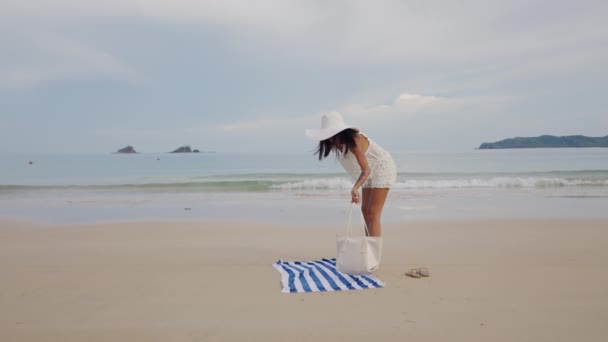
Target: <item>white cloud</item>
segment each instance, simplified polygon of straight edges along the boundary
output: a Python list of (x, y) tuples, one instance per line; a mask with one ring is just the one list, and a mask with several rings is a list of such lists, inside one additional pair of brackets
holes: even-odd
[(316, 126), (316, 121), (320, 118), (321, 114), (320, 114), (315, 114), (296, 116), (285, 115), (281, 116), (261, 116), (257, 118), (218, 125), (213, 128), (217, 130), (228, 133), (248, 133), (252, 135), (261, 134), (266, 134), (279, 131), (290, 131), (298, 129), (305, 129), (301, 127)]
[(145, 0), (91, 0), (87, 1), (55, 0), (21, 1), (13, 0), (0, 3), (0, 16), (138, 16), (158, 20), (189, 21), (216, 24), (249, 36), (254, 35), (272, 40), (283, 48), (287, 45), (297, 55), (337, 58), (344, 63), (346, 57), (371, 61), (401, 59), (405, 57), (412, 61), (476, 60), (502, 56), (518, 56), (536, 51), (545, 51), (558, 47), (563, 48), (599, 37), (606, 38), (607, 29), (602, 25), (608, 6), (601, 2), (588, 2), (583, 6), (566, 6), (561, 12), (554, 9), (555, 1), (485, 1), (481, 0), (453, 1), (407, 1), (387, 0), (371, 1), (361, 0), (326, 2), (277, 0)]
[[(388, 147), (395, 148), (436, 148), (445, 147), (448, 140), (458, 138), (458, 143), (451, 142), (449, 148), (456, 149), (475, 145), (483, 134), (481, 130), (473, 135), (464, 133), (470, 126), (483, 127), (493, 124), (494, 120), (504, 120), (504, 116), (510, 106), (522, 99), (509, 96), (471, 96), (451, 97), (417, 94), (406, 92), (397, 95), (388, 105), (377, 102), (346, 104), (326, 111), (339, 111), (347, 123), (358, 127)], [(246, 150), (254, 145), (259, 146), (280, 145), (291, 146), (296, 150), (304, 151), (314, 145), (304, 135), (304, 129), (319, 127), (322, 112), (302, 115), (265, 116), (204, 128), (208, 132), (212, 131), (220, 132), (216, 135), (225, 141), (236, 139), (243, 144), (241, 148)], [(464, 136), (455, 137), (455, 134)]]
[[(180, 65), (176, 57), (183, 51), (164, 51), (148, 56), (134, 49), (128, 51), (130, 65), (123, 56), (124, 37), (112, 36), (124, 28), (132, 41), (179, 37), (173, 48), (203, 55), (197, 38), (209, 38), (214, 43), (221, 69), (234, 71), (209, 74), (204, 84), (239, 84), (238, 91), (263, 96), (258, 102), (235, 97), (233, 109), (220, 114), (219, 109), (199, 99), (191, 83), (169, 82), (178, 95), (152, 99), (153, 94), (145, 89), (128, 104), (143, 111), (128, 114), (146, 121), (145, 112), (161, 101), (176, 101), (184, 112), (214, 113), (213, 118), (200, 119), (200, 128), (177, 127), (180, 135), (212, 137), (227, 144), (242, 137), (304, 139), (303, 129), (318, 126), (320, 113), (301, 115), (317, 108), (340, 111), (352, 124), (375, 128), (377, 132), (403, 127), (405, 122), (410, 136), (432, 136), (440, 126), (445, 131), (460, 127), (456, 134), (473, 139), (495, 127), (496, 131), (510, 127), (510, 133), (527, 126), (531, 132), (571, 127), (586, 131), (602, 128), (604, 101), (597, 89), (608, 69), (608, 26), (603, 23), (608, 15), (608, 1), (564, 2), (529, 0), (402, 1), (398, 0), (302, 1), (278, 0), (103, 0), (3, 0), (0, 6), (0, 88), (25, 88), (64, 79), (113, 79), (137, 81), (144, 75), (158, 76), (159, 84), (167, 85), (166, 73), (176, 77), (191, 71), (192, 65)], [(289, 91), (275, 92), (257, 88), (257, 81), (301, 82), (292, 92), (306, 92), (313, 82), (324, 82), (324, 77), (331, 78), (331, 85), (322, 96), (312, 90), (310, 96), (290, 96)], [(216, 118), (236, 113), (250, 119), (212, 126)], [(572, 119), (551, 120), (557, 111), (573, 111)], [(581, 99), (587, 101), (581, 110), (567, 108), (569, 103), (578, 103)], [(276, 63), (282, 75), (265, 77)], [(285, 115), (258, 115), (261, 106), (271, 114), (283, 110)], [(153, 134), (142, 134), (142, 140), (152, 139)], [(155, 122), (149, 125), (162, 128), (164, 123)], [(167, 72), (172, 67), (180, 68), (178, 73)], [(518, 104), (517, 110), (509, 111), (509, 105)], [(125, 25), (106, 30), (107, 25)], [(168, 68), (156, 74), (154, 68)], [(279, 93), (286, 97), (274, 102)], [(213, 69), (215, 61), (204, 65)]]
[[(460, 119), (466, 119), (468, 115), (476, 113), (483, 113), (490, 115), (504, 108), (518, 99), (508, 96), (482, 96), (445, 97), (405, 93), (401, 93), (390, 105), (377, 103), (361, 104), (347, 104), (331, 110), (341, 113), (347, 122), (357, 125), (376, 126), (378, 122), (382, 125), (387, 126), (401, 122), (406, 119), (422, 115), (430, 115), (441, 116), (445, 115), (456, 116)], [(229, 123), (216, 126), (216, 129), (229, 133), (248, 133), (266, 134), (279, 131), (297, 131), (318, 126), (322, 112), (304, 115), (262, 116), (257, 118)]]
[(185, 21), (183, 20), (212, 22), (224, 25), (244, 27), (248, 29), (254, 28), (276, 33), (300, 31), (315, 23), (315, 19), (323, 11), (325, 6), (303, 1), (265, 0), (250, 1), (242, 0), (105, 0), (82, 0), (78, 1), (66, 0), (33, 0), (31, 1), (7, 1), (0, 3), (0, 12), (7, 16), (81, 16), (88, 17), (133, 16), (144, 17), (161, 20)]
[(504, 108), (518, 99), (513, 96), (472, 96), (448, 97), (407, 93), (401, 93), (390, 105), (382, 104), (352, 104), (344, 106), (338, 109), (342, 113), (344, 117), (351, 118), (354, 120), (363, 121), (371, 123), (375, 120), (382, 120), (389, 124), (391, 120), (401, 120), (415, 117), (423, 115), (461, 115), (464, 119), (468, 114), (480, 112), (486, 113), (489, 115)]
[[(50, 32), (26, 32), (18, 34), (17, 43), (11, 44), (11, 55), (21, 57), (3, 61), (0, 67), (0, 88), (11, 88), (15, 89), (31, 87), (49, 81), (67, 79), (92, 78), (135, 80), (135, 73), (132, 68), (114, 56), (97, 48), (93, 48), (66, 36)], [(0, 57), (1, 61), (7, 57)]]
[(416, 94), (404, 93), (397, 97), (397, 98), (394, 102), (394, 106), (402, 110), (411, 111), (417, 111), (436, 104), (442, 100), (435, 96), (428, 96)]
[[(583, 6), (567, 6), (559, 10), (553, 1), (485, 1), (479, 0), (455, 1), (399, 1), (395, 0), (369, 1), (360, 0), (327, 2), (277, 0), (172, 0), (80, 0), (51, 0), (23, 1), (11, 0), (0, 2), (0, 21), (9, 22), (4, 32), (31, 31), (38, 41), (45, 40), (45, 27), (38, 27), (37, 18), (55, 18), (60, 22), (92, 17), (134, 17), (178, 23), (213, 25), (235, 34), (226, 37), (226, 44), (232, 44), (245, 53), (260, 53), (259, 46), (264, 46), (269, 55), (280, 55), (299, 62), (342, 65), (355, 64), (375, 64), (398, 65), (402, 68), (424, 69), (445, 74), (487, 68), (508, 69), (511, 74), (495, 74), (490, 77), (526, 77), (530, 72), (544, 74), (548, 69), (546, 61), (567, 53), (569, 61), (586, 60), (591, 63), (552, 62), (549, 71), (554, 75), (594, 69), (605, 64), (601, 60), (585, 58), (591, 53), (608, 54), (608, 27), (603, 24), (608, 7), (604, 2), (588, 2)], [(74, 59), (65, 64), (78, 66), (71, 72), (82, 73), (88, 66), (93, 74), (125, 75), (127, 67), (95, 46), (95, 42), (72, 42), (76, 46), (80, 46), (80, 51), (68, 48), (64, 51)], [(29, 84), (36, 80), (57, 77), (54, 67), (40, 61), (41, 68), (5, 64), (4, 78), (14, 84)]]

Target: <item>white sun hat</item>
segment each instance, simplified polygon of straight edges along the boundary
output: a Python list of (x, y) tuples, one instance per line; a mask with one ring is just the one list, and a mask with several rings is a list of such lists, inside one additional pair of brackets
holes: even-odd
[(321, 128), (307, 129), (305, 132), (306, 136), (311, 139), (316, 141), (320, 141), (325, 140), (333, 136), (342, 131), (350, 128), (356, 130), (358, 133), (359, 129), (358, 128), (345, 124), (343, 119), (340, 113), (336, 112), (331, 112), (322, 115), (321, 120)]

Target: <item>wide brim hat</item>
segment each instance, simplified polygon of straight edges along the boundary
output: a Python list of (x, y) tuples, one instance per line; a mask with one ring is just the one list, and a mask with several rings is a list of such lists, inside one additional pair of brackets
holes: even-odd
[(320, 141), (325, 140), (347, 129), (355, 129), (358, 133), (359, 129), (353, 126), (347, 125), (344, 121), (340, 113), (336, 112), (331, 112), (322, 115), (321, 120), (321, 128), (307, 129), (305, 132), (306, 136), (311, 139), (316, 141)]

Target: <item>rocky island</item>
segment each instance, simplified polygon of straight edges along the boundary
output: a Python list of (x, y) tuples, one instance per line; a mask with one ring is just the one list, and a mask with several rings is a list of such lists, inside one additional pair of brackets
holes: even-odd
[(192, 150), (190, 146), (188, 145), (184, 145), (169, 153), (199, 153), (200, 151), (196, 149)]
[(116, 151), (115, 153), (122, 154), (126, 154), (137, 153), (133, 147), (130, 145)]
[(520, 137), (512, 138), (490, 143), (482, 143), (479, 147), (479, 149), (503, 149), (526, 148), (572, 148), (595, 147), (608, 147), (608, 136), (600, 137), (589, 137), (581, 135), (565, 136), (542, 135), (537, 137)]

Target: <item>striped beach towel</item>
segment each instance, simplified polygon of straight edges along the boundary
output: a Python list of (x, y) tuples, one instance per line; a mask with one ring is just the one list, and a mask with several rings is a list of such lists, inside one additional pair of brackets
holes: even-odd
[(366, 289), (383, 287), (384, 283), (375, 277), (363, 275), (355, 276), (342, 273), (336, 270), (336, 259), (324, 259), (315, 261), (295, 262), (286, 262), (279, 260), (273, 266), (281, 275), (282, 292), (285, 293), (333, 291)]

